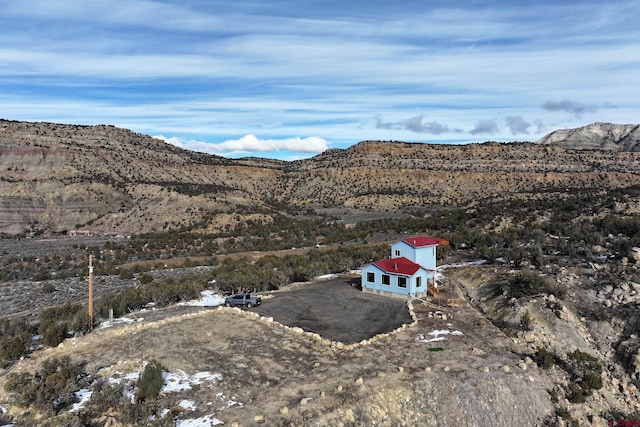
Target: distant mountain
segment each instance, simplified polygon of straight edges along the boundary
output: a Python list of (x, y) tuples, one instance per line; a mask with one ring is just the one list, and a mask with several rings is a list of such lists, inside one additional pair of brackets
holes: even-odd
[(554, 145), (574, 149), (592, 149), (614, 151), (627, 151), (636, 152), (640, 151), (640, 125), (629, 124), (623, 125), (597, 122), (583, 127), (572, 129), (557, 130), (536, 141), (537, 144)]
[[(148, 136), (106, 125), (85, 126), (0, 120), (0, 233), (10, 234), (35, 233), (51, 234), (68, 232), (75, 229), (126, 234), (178, 230), (201, 232), (219, 232), (243, 225), (246, 221), (269, 223), (278, 215), (308, 214), (312, 210), (356, 221), (369, 218), (448, 207), (467, 206), (512, 198), (533, 197), (540, 192), (581, 190), (585, 189), (606, 190), (640, 184), (640, 152), (595, 151), (571, 149), (549, 143), (495, 143), (448, 145), (398, 142), (363, 141), (347, 149), (328, 150), (310, 159), (288, 162), (257, 158), (231, 159), (185, 150)], [(629, 136), (634, 133), (611, 129), (609, 133)], [(605, 134), (605, 126), (596, 124), (594, 128)]]

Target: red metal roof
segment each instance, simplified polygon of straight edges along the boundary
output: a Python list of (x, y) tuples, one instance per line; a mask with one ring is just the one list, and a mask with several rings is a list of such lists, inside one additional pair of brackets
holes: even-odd
[(438, 244), (447, 242), (443, 239), (424, 236), (417, 236), (403, 239), (402, 242), (404, 242), (415, 248), (421, 247), (438, 245)]
[(421, 266), (404, 257), (400, 257), (388, 259), (375, 261), (373, 264), (384, 271), (390, 273), (410, 276), (416, 273), (421, 267)]

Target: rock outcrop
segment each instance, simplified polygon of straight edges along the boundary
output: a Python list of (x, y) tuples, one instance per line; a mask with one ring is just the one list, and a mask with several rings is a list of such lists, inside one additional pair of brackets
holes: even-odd
[(640, 151), (640, 125), (632, 124), (623, 125), (597, 122), (583, 127), (572, 129), (557, 130), (545, 136), (536, 142), (538, 144), (559, 146), (572, 149), (583, 149), (636, 152)]

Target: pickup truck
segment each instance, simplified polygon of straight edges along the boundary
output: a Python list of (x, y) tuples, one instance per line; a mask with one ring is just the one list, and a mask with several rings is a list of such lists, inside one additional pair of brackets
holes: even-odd
[(232, 296), (226, 297), (224, 302), (225, 306), (229, 307), (234, 306), (242, 306), (250, 308), (250, 307), (260, 305), (261, 303), (261, 297), (253, 297), (247, 293), (242, 293), (238, 294)]

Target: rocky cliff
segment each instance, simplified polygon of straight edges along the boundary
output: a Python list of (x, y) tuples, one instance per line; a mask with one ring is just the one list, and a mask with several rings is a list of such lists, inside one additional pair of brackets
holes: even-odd
[(557, 130), (545, 136), (536, 142), (540, 144), (561, 146), (566, 148), (620, 151), (628, 151), (635, 152), (640, 151), (640, 125), (631, 124), (623, 125), (597, 122), (583, 127), (572, 129)]

